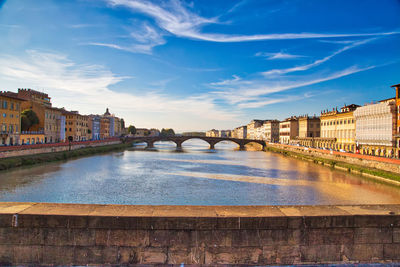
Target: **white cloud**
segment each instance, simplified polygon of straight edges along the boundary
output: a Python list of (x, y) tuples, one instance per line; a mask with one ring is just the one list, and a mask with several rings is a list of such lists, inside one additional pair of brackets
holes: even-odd
[(286, 59), (296, 59), (306, 57), (302, 55), (298, 55), (290, 54), (282, 52), (272, 53), (259, 52), (254, 55), (260, 57), (264, 57), (268, 60)]
[(309, 64), (283, 69), (275, 69), (263, 72), (262, 73), (264, 76), (279, 75), (300, 71), (305, 71), (309, 69), (319, 65), (344, 52), (348, 50), (367, 43), (371, 41), (377, 39), (375, 38), (369, 38), (371, 39), (366, 39), (361, 41), (353, 42), (351, 44), (344, 47), (325, 57), (321, 59), (316, 60), (313, 62)]
[(27, 57), (0, 55), (0, 76), (5, 83), (9, 85), (9, 90), (20, 87), (28, 87), (46, 91), (52, 98), (54, 104), (60, 107), (64, 106), (68, 109), (78, 110), (84, 114), (104, 112), (106, 106), (117, 115), (125, 118), (127, 122), (143, 127), (173, 127), (177, 129), (200, 129), (206, 125), (217, 125), (221, 123), (231, 123), (239, 113), (231, 110), (227, 111), (219, 107), (214, 103), (214, 99), (205, 95), (182, 98), (174, 96), (169, 96), (167, 92), (160, 94), (143, 90), (137, 94), (117, 92), (110, 89), (111, 86), (129, 78), (116, 75), (102, 66), (94, 65), (77, 64), (64, 55), (53, 53), (44, 53), (31, 50), (27, 52)]
[(206, 18), (198, 15), (190, 11), (183, 6), (179, 0), (171, 0), (163, 7), (150, 1), (136, 0), (106, 0), (111, 6), (122, 6), (141, 13), (145, 14), (154, 19), (159, 27), (179, 37), (182, 37), (199, 40), (217, 42), (241, 42), (267, 40), (298, 39), (326, 38), (349, 37), (375, 36), (396, 34), (400, 32), (357, 33), (299, 33), (286, 33), (268, 34), (246, 35), (223, 34), (205, 33), (201, 32), (201, 27), (204, 25), (216, 23), (221, 23), (215, 18)]

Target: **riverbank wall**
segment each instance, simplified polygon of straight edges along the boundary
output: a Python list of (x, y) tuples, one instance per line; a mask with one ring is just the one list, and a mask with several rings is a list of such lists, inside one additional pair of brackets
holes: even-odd
[(338, 206), (133, 206), (35, 203), (4, 203), (0, 204), (0, 265), (122, 265), (193, 264), (270, 265), (356, 263), (383, 263), (400, 262), (400, 205)]
[(372, 178), (385, 179), (381, 181), (386, 181), (395, 184), (400, 185), (400, 159), (383, 158), (365, 155), (356, 154), (325, 150), (294, 146), (279, 144), (267, 144), (265, 151), (277, 152), (289, 156), (321, 164), (341, 170), (347, 171), (367, 176)]
[(21, 156), (31, 155), (65, 151), (73, 150), (90, 147), (94, 147), (110, 145), (119, 144), (122, 142), (119, 138), (111, 138), (105, 140), (87, 141), (66, 143), (41, 144), (33, 145), (12, 146), (4, 147), (0, 147), (0, 158), (16, 157)]
[[(10, 157), (4, 158), (0, 158), (0, 170), (6, 170), (18, 167), (46, 163), (80, 157), (121, 150), (131, 147), (131, 143), (123, 143), (112, 141), (108, 142), (99, 142), (90, 145), (86, 144), (82, 145), (76, 145), (74, 149), (68, 150), (64, 147), (59, 148), (58, 147), (59, 151), (53, 151), (46, 153), (29, 154), (21, 156)], [(40, 152), (47, 151), (47, 147), (46, 149), (40, 149)]]

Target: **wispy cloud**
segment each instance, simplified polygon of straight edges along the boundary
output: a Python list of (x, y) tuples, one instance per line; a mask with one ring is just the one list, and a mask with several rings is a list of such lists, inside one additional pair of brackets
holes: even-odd
[(309, 64), (294, 67), (283, 69), (275, 69), (263, 72), (262, 73), (264, 76), (279, 75), (300, 71), (305, 71), (317, 66), (323, 63), (344, 52), (348, 50), (359, 46), (367, 43), (373, 40), (376, 40), (376, 38), (369, 38), (371, 39), (360, 40), (362, 41), (352, 42), (351, 44), (344, 47), (325, 57), (321, 59), (316, 60), (313, 62)]
[(281, 96), (265, 98), (259, 98), (258, 100), (254, 100), (246, 102), (239, 103), (237, 106), (240, 108), (247, 109), (264, 107), (270, 105), (279, 103), (283, 103), (298, 101), (307, 98), (313, 97), (315, 95), (308, 93), (301, 95), (297, 95)]
[(296, 59), (306, 57), (303, 55), (296, 55), (282, 52), (272, 53), (263, 52), (259, 52), (255, 54), (255, 56), (260, 57), (264, 57), (268, 60), (286, 59)]
[[(146, 127), (147, 120), (143, 119), (150, 113), (162, 116), (169, 116), (173, 119), (179, 117), (180, 121), (175, 122), (171, 121), (178, 128), (185, 124), (196, 129), (196, 121), (199, 123), (207, 121), (211, 124), (218, 122), (233, 121), (238, 114), (230, 110), (226, 111), (215, 104), (213, 98), (202, 95), (186, 97), (169, 96), (165, 93), (155, 93), (145, 88), (140, 94), (122, 93), (111, 89), (110, 87), (120, 82), (131, 78), (118, 76), (102, 66), (98, 65), (77, 64), (64, 55), (56, 53), (45, 53), (31, 50), (23, 57), (0, 55), (0, 78), (4, 81), (19, 87), (33, 87), (45, 89), (52, 97), (56, 105), (78, 110), (85, 114), (102, 111), (107, 106), (129, 122), (135, 122)], [(162, 128), (169, 125), (161, 125)], [(91, 104), (89, 108), (87, 102)], [(159, 125), (164, 122), (158, 122)]]

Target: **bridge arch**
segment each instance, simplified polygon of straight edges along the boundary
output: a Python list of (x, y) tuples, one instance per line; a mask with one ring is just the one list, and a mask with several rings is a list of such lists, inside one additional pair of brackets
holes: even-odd
[(197, 140), (195, 139), (203, 141), (209, 145), (211, 149), (212, 147), (213, 149), (213, 144), (209, 142), (209, 141), (204, 138), (200, 137), (191, 137), (187, 138), (184, 138), (182, 142), (181, 141), (181, 145), (187, 141), (192, 140)]
[(242, 147), (241, 143), (235, 140), (231, 139), (220, 139), (222, 140), (217, 140), (213, 145), (213, 149), (215, 146), (216, 145), (221, 142), (227, 141), (235, 144), (239, 146), (239, 148), (243, 148)]

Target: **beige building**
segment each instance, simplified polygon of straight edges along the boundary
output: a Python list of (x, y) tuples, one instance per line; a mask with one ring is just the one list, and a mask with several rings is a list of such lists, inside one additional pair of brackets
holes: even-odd
[(235, 128), (234, 131), (235, 138), (242, 139), (246, 139), (247, 137), (247, 126), (242, 126)]
[(69, 111), (63, 110), (63, 112), (62, 112), (66, 119), (65, 126), (65, 131), (66, 139), (72, 138), (73, 141), (86, 141), (91, 139), (91, 135), (89, 132), (89, 116), (82, 115), (77, 111)]
[(375, 104), (370, 104), (357, 108), (354, 112), (354, 116), (356, 124), (355, 140), (360, 153), (379, 156), (392, 157), (396, 156), (396, 141), (397, 111), (395, 98), (391, 99), (385, 100)]
[(286, 118), (285, 120), (280, 122), (279, 127), (279, 142), (283, 144), (289, 144), (293, 142), (293, 140), (297, 138), (299, 133), (299, 122), (297, 117)]
[(47, 143), (51, 143), (60, 142), (60, 134), (61, 126), (60, 119), (61, 121), (62, 112), (58, 109), (50, 107), (45, 107), (44, 126), (44, 142)]
[(16, 93), (10, 92), (0, 92), (0, 145), (13, 145), (21, 143), (19, 137), (21, 130), (21, 117), (20, 119), (21, 111), (21, 106), (24, 100), (19, 98)]
[(355, 152), (356, 148), (355, 137), (355, 131), (356, 127), (355, 120), (353, 114), (354, 110), (360, 106), (352, 104), (347, 106), (342, 107), (340, 111), (334, 109), (331, 111), (326, 111), (322, 112), (320, 117), (321, 123), (321, 137), (318, 143), (318, 147), (322, 147), (329, 148), (337, 150), (343, 150), (348, 151)]
[(262, 140), (266, 141), (267, 142), (278, 142), (279, 140), (279, 123), (281, 123), (277, 120), (268, 120), (263, 123), (262, 127), (260, 127), (262, 131)]
[(210, 130), (206, 132), (206, 137), (219, 137), (219, 131), (215, 129), (211, 129), (213, 130)]
[(247, 134), (246, 139), (256, 139), (257, 135), (257, 133), (259, 133), (257, 128), (261, 127), (263, 125), (264, 121), (265, 120), (253, 120), (248, 124), (247, 125)]

